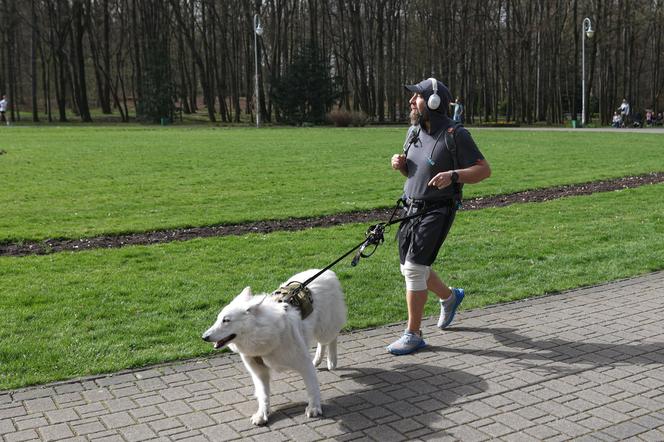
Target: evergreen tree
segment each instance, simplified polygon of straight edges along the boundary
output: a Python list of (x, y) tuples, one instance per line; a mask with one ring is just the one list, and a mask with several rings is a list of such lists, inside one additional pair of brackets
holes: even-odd
[(137, 119), (146, 122), (158, 123), (163, 118), (173, 118), (173, 84), (170, 65), (169, 48), (169, 27), (170, 21), (168, 4), (164, 3), (159, 0), (145, 0), (140, 3), (139, 15), (142, 29), (141, 48), (141, 54), (142, 70), (140, 74), (137, 105)]
[(325, 121), (326, 114), (340, 95), (337, 79), (331, 77), (329, 68), (317, 45), (309, 43), (298, 53), (284, 75), (277, 81), (273, 88), (273, 100), (277, 110), (277, 121), (291, 124), (312, 123), (320, 123)]

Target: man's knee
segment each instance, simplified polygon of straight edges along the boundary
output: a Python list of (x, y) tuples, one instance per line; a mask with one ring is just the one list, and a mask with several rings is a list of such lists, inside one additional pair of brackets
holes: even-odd
[(420, 291), (427, 290), (427, 283), (430, 273), (430, 268), (431, 267), (407, 261), (400, 266), (401, 272), (405, 279), (407, 291)]

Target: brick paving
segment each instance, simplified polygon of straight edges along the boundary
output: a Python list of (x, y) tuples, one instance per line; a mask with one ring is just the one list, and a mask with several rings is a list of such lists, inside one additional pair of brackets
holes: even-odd
[(119, 441), (170, 440), (182, 441), (261, 440), (271, 441), (368, 440), (558, 441), (563, 440), (603, 441), (624, 440), (664, 441), (664, 271), (637, 278), (494, 307), (460, 312), (452, 328), (442, 333), (435, 328), (435, 317), (426, 321), (423, 328), (429, 347), (412, 356), (395, 357), (386, 353), (384, 347), (403, 331), (403, 323), (342, 335), (339, 346), (339, 367), (335, 372), (319, 371), (325, 417), (311, 420), (304, 416), (306, 396), (302, 380), (296, 375), (280, 374), (272, 382), (272, 413), (267, 427), (253, 427), (248, 418), (256, 409), (251, 380), (237, 356), (230, 354), (20, 390), (0, 392), (0, 439), (5, 442), (36, 440)]

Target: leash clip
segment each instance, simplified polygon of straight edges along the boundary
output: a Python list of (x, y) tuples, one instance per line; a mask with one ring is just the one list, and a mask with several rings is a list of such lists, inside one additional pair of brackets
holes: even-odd
[[(359, 262), (361, 258), (367, 258), (374, 254), (379, 245), (381, 245), (384, 241), (384, 236), (385, 224), (380, 223), (369, 227), (366, 232), (366, 239), (360, 247), (358, 251), (351, 262), (351, 266), (356, 266)], [(372, 244), (374, 247), (370, 253), (364, 253), (365, 249)]]

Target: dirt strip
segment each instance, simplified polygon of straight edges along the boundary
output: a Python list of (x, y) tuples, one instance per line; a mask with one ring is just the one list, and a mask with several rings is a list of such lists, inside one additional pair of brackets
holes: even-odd
[[(76, 251), (100, 248), (115, 248), (131, 245), (146, 245), (187, 240), (197, 238), (245, 234), (250, 233), (268, 233), (276, 231), (293, 231), (316, 227), (325, 227), (358, 222), (372, 222), (389, 219), (392, 212), (392, 207), (372, 210), (352, 212), (316, 217), (263, 221), (239, 224), (176, 229), (112, 236), (103, 236), (75, 239), (49, 239), (37, 242), (8, 243), (0, 244), (0, 256), (23, 256), (37, 254), (46, 254), (64, 251)], [(471, 199), (464, 201), (462, 210), (474, 210), (493, 207), (501, 207), (517, 203), (541, 202), (559, 198), (619, 190), (664, 182), (664, 172), (656, 172), (647, 174), (581, 184), (560, 186), (534, 190), (529, 190), (510, 194)]]

